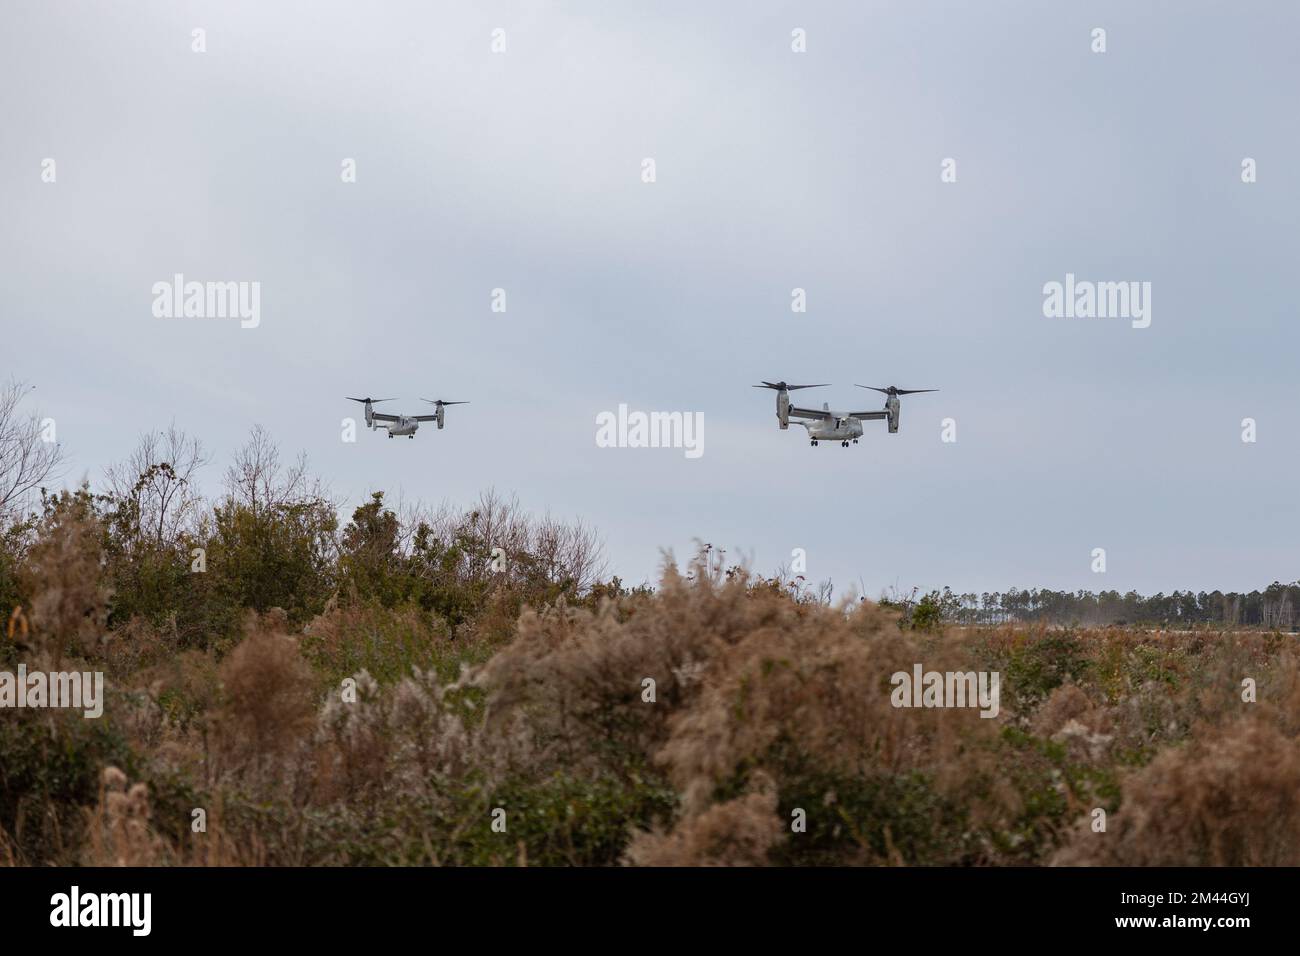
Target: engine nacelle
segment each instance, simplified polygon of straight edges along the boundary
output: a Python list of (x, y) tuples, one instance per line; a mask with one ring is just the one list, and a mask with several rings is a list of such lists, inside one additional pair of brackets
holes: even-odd
[(888, 433), (893, 434), (898, 432), (900, 419), (900, 402), (896, 397), (890, 396), (886, 406), (888, 413)]

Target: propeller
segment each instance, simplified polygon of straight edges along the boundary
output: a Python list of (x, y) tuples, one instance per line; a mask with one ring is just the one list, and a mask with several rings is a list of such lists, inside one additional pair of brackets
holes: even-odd
[(826, 387), (827, 383), (811, 385), (789, 385), (783, 381), (774, 383), (763, 381), (762, 384), (751, 387), (762, 387), (770, 389), (785, 391), (802, 389), (816, 387)]
[(439, 406), (445, 406), (459, 404), (468, 404), (468, 402), (435, 400), (421, 399), (422, 401)]
[(870, 386), (855, 385), (855, 386), (874, 390), (892, 396), (931, 392), (937, 392), (937, 389), (912, 390), (900, 389), (892, 385), (885, 388), (881, 388)]
[(377, 399), (368, 397), (363, 398), (345, 397), (351, 400), (363, 403), (374, 403), (392, 400), (392, 398), (381, 398)]

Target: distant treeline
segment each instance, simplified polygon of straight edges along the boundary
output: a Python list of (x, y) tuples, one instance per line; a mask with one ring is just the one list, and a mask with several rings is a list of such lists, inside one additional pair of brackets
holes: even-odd
[(1173, 627), (1206, 625), (1292, 629), (1300, 625), (1300, 582), (1286, 584), (1275, 582), (1262, 591), (1241, 592), (1204, 592), (1180, 591), (1143, 596), (1135, 592), (1101, 591), (1055, 591), (1048, 589), (1012, 589), (1006, 592), (955, 593), (949, 588), (900, 600), (887, 598), (885, 603), (922, 607), (946, 621), (958, 624), (989, 624), (1036, 621), (1093, 626), (1136, 624), (1166, 625)]

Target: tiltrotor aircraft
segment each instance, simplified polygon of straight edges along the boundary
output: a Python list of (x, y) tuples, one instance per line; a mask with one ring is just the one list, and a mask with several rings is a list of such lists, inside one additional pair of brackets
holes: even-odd
[(436, 407), (435, 413), (428, 415), (395, 415), (375, 412), (372, 407), (374, 403), (394, 400), (390, 398), (375, 399), (370, 397), (362, 398), (347, 397), (353, 401), (364, 403), (366, 425), (373, 430), (380, 427), (387, 428), (388, 437), (403, 436), (413, 438), (421, 422), (436, 421), (439, 430), (444, 427), (446, 406), (469, 403), (420, 399)]
[(891, 386), (884, 388), (857, 385), (886, 394), (885, 408), (878, 410), (839, 412), (832, 411), (825, 402), (820, 410), (803, 408), (792, 405), (788, 393), (793, 390), (816, 387), (825, 387), (825, 383), (817, 385), (790, 385), (783, 381), (775, 383), (764, 381), (758, 387), (777, 390), (776, 413), (780, 429), (787, 430), (791, 418), (808, 420), (796, 422), (806, 427), (810, 440), (810, 445), (815, 447), (823, 440), (839, 441), (843, 447), (855, 444), (863, 434), (862, 422), (866, 420), (887, 420), (889, 433), (896, 433), (899, 427), (900, 405), (899, 396), (939, 390), (907, 390)]

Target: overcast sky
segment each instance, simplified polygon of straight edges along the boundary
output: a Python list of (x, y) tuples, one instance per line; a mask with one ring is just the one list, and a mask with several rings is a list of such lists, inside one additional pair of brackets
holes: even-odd
[[(209, 446), (208, 492), (256, 422), (354, 504), (372, 490), (466, 505), (488, 486), (517, 494), (527, 509), (589, 521), (604, 534), (612, 570), (631, 581), (654, 580), (662, 548), (684, 557), (698, 536), (768, 572), (804, 548), (809, 576), (878, 595), (883, 588), (1247, 589), (1298, 577), (1297, 408), (1300, 121), (1300, 5), (1292, 3), (697, 3), (9, 2), (0, 34), (1, 373), (36, 383), (31, 407), (55, 418), (76, 479), (126, 455), (141, 431), (175, 422)], [(749, 386), (775, 379), (834, 384), (798, 397), (841, 410), (876, 407), (882, 397), (853, 383), (942, 390), (904, 399), (899, 434), (871, 421), (859, 446), (810, 445), (801, 427), (778, 431), (772, 394)], [(191, 280), (260, 282), (261, 322), (154, 317), (152, 285), (179, 273)], [(596, 447), (596, 415), (618, 408), (704, 413), (704, 452)], [(1151, 282), (1151, 321), (1043, 317), (1044, 283), (1079, 279)], [(410, 441), (364, 431), (345, 444), (339, 425), (365, 394), (404, 396), (387, 409), (417, 412), (417, 396), (471, 401)], [(793, 288), (807, 289), (807, 313), (791, 312)], [(507, 312), (490, 311), (492, 289), (506, 289)], [(1107, 573), (1090, 571), (1095, 547), (1106, 548)], [(943, 159), (956, 159), (957, 182), (940, 182)], [(1258, 182), (1242, 183), (1243, 158), (1256, 160)], [(1106, 28), (1106, 53), (1092, 53), (1094, 27)], [(1257, 420), (1257, 442), (1241, 441), (1245, 417)], [(806, 53), (791, 51), (793, 29), (806, 30)], [(941, 441), (942, 419), (956, 421), (956, 442)], [(357, 182), (342, 182), (344, 159), (356, 159)], [(206, 53), (192, 51), (194, 28), (206, 30)], [(656, 182), (641, 181), (644, 158), (655, 159)], [(53, 158), (57, 181), (42, 182), (42, 160)]]

